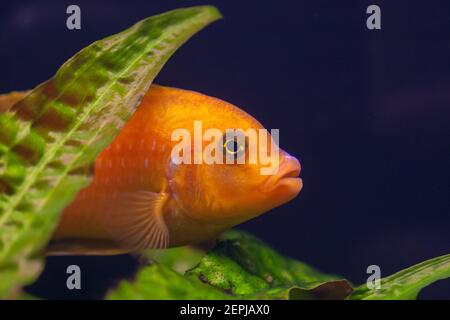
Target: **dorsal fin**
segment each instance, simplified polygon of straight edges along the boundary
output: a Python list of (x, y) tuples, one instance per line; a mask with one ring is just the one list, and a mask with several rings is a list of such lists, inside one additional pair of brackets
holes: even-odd
[(25, 91), (21, 92), (17, 91), (14, 91), (7, 94), (0, 94), (0, 113), (8, 111), (13, 105), (24, 97), (29, 93), (29, 91)]

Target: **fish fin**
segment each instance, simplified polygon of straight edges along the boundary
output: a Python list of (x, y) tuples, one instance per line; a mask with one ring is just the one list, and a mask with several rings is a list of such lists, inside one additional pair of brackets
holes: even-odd
[(130, 251), (121, 247), (116, 243), (112, 241), (108, 240), (98, 239), (61, 239), (59, 240), (55, 240), (50, 243), (46, 250), (46, 255), (49, 256), (80, 255), (99, 255), (106, 256), (113, 255), (124, 254)]
[(0, 94), (0, 113), (8, 111), (14, 104), (26, 96), (29, 92), (30, 91), (18, 92), (20, 91), (16, 91), (6, 94)]
[(123, 247), (132, 249), (134, 251), (140, 251), (145, 249), (154, 248), (162, 249), (168, 247), (169, 243), (169, 232), (163, 217), (163, 208), (169, 196), (165, 193), (158, 193), (141, 190), (131, 193), (125, 193), (118, 196), (118, 205), (113, 211), (114, 213), (111, 220), (110, 228), (111, 236)]

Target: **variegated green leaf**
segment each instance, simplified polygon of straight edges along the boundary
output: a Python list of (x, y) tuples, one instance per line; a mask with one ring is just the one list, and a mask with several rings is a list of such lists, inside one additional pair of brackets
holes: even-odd
[[(415, 299), (420, 290), (436, 281), (450, 277), (450, 255), (434, 258), (406, 269), (382, 279), (380, 289), (369, 289), (365, 283), (353, 289), (349, 282), (339, 277), (322, 273), (302, 262), (284, 257), (256, 238), (243, 232), (227, 231), (214, 248), (206, 253), (200, 259), (201, 251), (187, 247), (160, 251), (146, 255), (156, 262), (141, 269), (135, 279), (123, 281), (106, 296), (110, 299), (276, 299), (347, 299), (352, 300)], [(185, 268), (197, 264), (189, 270)]]
[(94, 43), (82, 50), (64, 64), (51, 79), (40, 85), (19, 101), (7, 112), (0, 114), (0, 297), (9, 296), (14, 288), (32, 282), (41, 268), (40, 250), (46, 245), (56, 224), (61, 211), (90, 180), (91, 167), (96, 157), (112, 140), (132, 114), (152, 81), (163, 65), (175, 50), (196, 32), (220, 17), (219, 11), (209, 5), (175, 10), (143, 20), (125, 31)]
[[(206, 253), (201, 259), (199, 251), (188, 247), (172, 249), (151, 255), (152, 260), (158, 261), (156, 263), (143, 267), (132, 281), (122, 281), (119, 286), (108, 294), (107, 299), (265, 299), (343, 299), (349, 295), (352, 289), (349, 283), (340, 277), (321, 273), (315, 269), (302, 262), (284, 257), (258, 239), (244, 232), (228, 231), (220, 240), (215, 248)], [(196, 262), (194, 267), (186, 271), (183, 277), (181, 273)]]
[(410, 267), (385, 278), (381, 279), (380, 287), (371, 289), (365, 284), (358, 286), (348, 298), (350, 300), (409, 300), (416, 299), (418, 294), (422, 289), (439, 280), (450, 278), (450, 254), (431, 259)]

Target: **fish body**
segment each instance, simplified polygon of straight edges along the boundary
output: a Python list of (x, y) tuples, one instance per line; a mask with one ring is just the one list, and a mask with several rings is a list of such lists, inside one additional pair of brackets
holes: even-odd
[(52, 254), (114, 254), (152, 248), (163, 248), (198, 243), (209, 240), (229, 228), (259, 215), (294, 198), (302, 188), (302, 181), (298, 177), (300, 169), (299, 161), (282, 150), (279, 154), (279, 170), (271, 175), (261, 175), (261, 163), (227, 164), (174, 164), (172, 151), (179, 142), (173, 141), (172, 133), (182, 127), (192, 132), (194, 121), (201, 121), (204, 130), (211, 128), (224, 132), (228, 129), (265, 129), (258, 121), (238, 107), (221, 100), (191, 91), (152, 85), (134, 114), (111, 144), (95, 160), (93, 181), (80, 191), (74, 200), (64, 211), (53, 237)]

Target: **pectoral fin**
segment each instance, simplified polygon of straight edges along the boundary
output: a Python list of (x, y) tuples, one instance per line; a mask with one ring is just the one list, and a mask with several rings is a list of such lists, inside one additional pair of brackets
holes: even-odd
[(52, 241), (47, 249), (47, 255), (114, 255), (121, 254), (148, 249), (160, 249), (168, 247), (169, 243), (169, 233), (164, 220), (163, 213), (164, 205), (169, 197), (166, 193), (157, 193), (146, 191), (136, 191), (138, 192), (121, 193), (112, 198), (108, 205), (104, 209), (104, 213), (107, 218), (106, 226), (110, 235), (109, 239), (94, 239), (90, 238), (74, 239), (69, 238), (56, 240)]
[(153, 248), (166, 248), (169, 244), (169, 233), (163, 217), (163, 208), (169, 196), (164, 193), (157, 193), (146, 191), (136, 191), (138, 192), (120, 194), (116, 199), (117, 203), (117, 207), (113, 209), (109, 226), (109, 230), (113, 239), (117, 241), (121, 247), (132, 249), (134, 251)]

